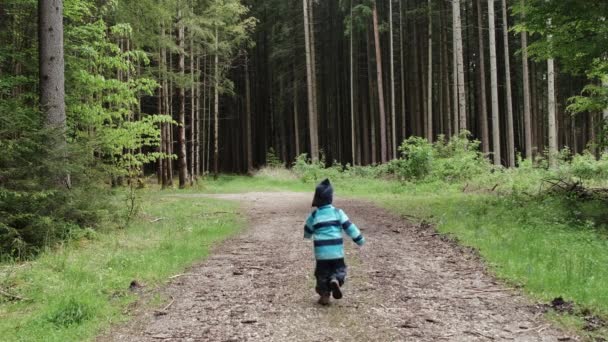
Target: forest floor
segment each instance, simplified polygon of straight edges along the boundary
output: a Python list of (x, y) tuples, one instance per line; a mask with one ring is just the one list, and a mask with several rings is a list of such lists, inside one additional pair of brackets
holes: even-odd
[[(304, 221), (310, 210), (311, 195), (291, 192), (216, 195), (212, 197), (242, 201), (249, 227), (240, 234), (221, 243), (205, 261), (174, 277), (162, 293), (169, 300), (163, 310), (150, 311), (143, 306), (130, 322), (98, 337), (99, 341), (403, 341), (507, 341), (572, 341), (580, 339), (560, 330), (545, 320), (541, 306), (533, 304), (516, 290), (508, 288), (493, 278), (475, 253), (438, 234), (430, 225), (411, 223), (371, 204), (358, 200), (337, 199), (336, 206), (344, 209), (352, 221), (360, 227), (368, 242), (360, 249), (346, 240), (348, 276), (343, 290), (345, 297), (328, 307), (319, 307), (314, 289), (314, 261), (310, 242), (302, 238)], [(177, 195), (183, 198), (209, 195)]]

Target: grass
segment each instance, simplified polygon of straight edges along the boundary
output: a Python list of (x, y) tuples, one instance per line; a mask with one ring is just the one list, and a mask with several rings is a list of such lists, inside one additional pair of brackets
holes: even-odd
[[(67, 243), (60, 247), (42, 254), (34, 261), (17, 265), (6, 264), (0, 265), (0, 288), (8, 289), (26, 300), (0, 303), (0, 336), (2, 341), (70, 341), (90, 339), (108, 326), (128, 319), (124, 311), (140, 297), (128, 289), (133, 279), (144, 286), (144, 291), (155, 289), (170, 276), (181, 272), (190, 265), (206, 256), (213, 244), (239, 231), (243, 223), (237, 219), (235, 203), (199, 198), (180, 199), (155, 192), (146, 192), (143, 196), (142, 210), (139, 218), (127, 229), (102, 232), (91, 232), (84, 238)], [(147, 305), (159, 305), (161, 299), (153, 296)]]

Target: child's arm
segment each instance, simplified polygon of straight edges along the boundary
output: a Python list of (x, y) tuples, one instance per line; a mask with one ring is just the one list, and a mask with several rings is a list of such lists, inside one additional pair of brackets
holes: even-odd
[(365, 239), (360, 232), (357, 226), (351, 222), (345, 213), (341, 210), (339, 210), (340, 218), (340, 222), (342, 227), (346, 233), (357, 245), (361, 246), (365, 243)]
[(313, 228), (313, 217), (311, 214), (307, 219), (304, 228), (304, 238), (307, 239), (311, 239), (314, 231)]

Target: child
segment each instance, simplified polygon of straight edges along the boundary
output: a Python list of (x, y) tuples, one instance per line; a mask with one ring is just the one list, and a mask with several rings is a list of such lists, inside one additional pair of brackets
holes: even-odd
[(332, 206), (333, 196), (333, 189), (328, 179), (317, 185), (312, 205), (318, 208), (311, 213), (306, 222), (304, 229), (304, 238), (314, 240), (314, 247), (316, 262), (315, 274), (316, 280), (316, 292), (320, 295), (319, 304), (328, 305), (330, 301), (330, 293), (336, 299), (343, 298), (340, 288), (344, 283), (346, 275), (346, 266), (344, 260), (344, 250), (342, 236), (342, 229), (351, 237), (356, 244), (360, 246), (364, 244), (365, 240), (356, 226), (351, 223), (343, 211)]

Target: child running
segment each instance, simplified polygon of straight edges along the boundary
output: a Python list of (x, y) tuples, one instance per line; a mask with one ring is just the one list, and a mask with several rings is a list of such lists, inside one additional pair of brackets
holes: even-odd
[(316, 188), (312, 206), (318, 208), (309, 215), (304, 228), (304, 238), (313, 240), (316, 262), (315, 274), (316, 280), (316, 292), (320, 295), (319, 304), (324, 305), (330, 305), (330, 293), (336, 299), (342, 299), (341, 287), (344, 283), (346, 275), (346, 265), (344, 259), (344, 249), (342, 235), (342, 229), (359, 247), (364, 244), (365, 240), (356, 225), (350, 222), (346, 214), (340, 209), (333, 207), (333, 189), (329, 180), (325, 178)]

